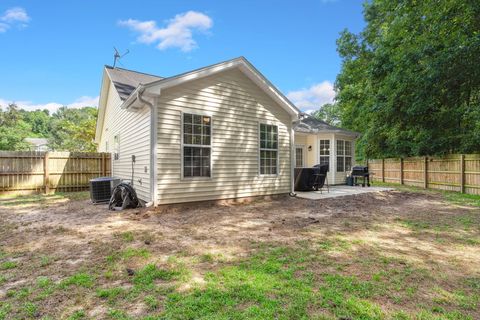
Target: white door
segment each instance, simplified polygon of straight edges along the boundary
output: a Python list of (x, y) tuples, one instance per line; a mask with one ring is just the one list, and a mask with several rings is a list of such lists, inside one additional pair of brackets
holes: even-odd
[(297, 168), (301, 168), (305, 166), (305, 148), (304, 146), (296, 145), (295, 148), (295, 167)]

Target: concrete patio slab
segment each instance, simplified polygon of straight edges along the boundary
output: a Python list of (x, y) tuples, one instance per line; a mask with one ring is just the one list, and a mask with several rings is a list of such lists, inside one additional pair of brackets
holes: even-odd
[(370, 187), (352, 186), (341, 185), (337, 186), (330, 186), (328, 193), (326, 187), (321, 191), (323, 192), (317, 191), (302, 192), (300, 191), (296, 192), (298, 198), (301, 198), (313, 200), (319, 200), (329, 198), (341, 197), (346, 196), (359, 194), (376, 192), (389, 191), (394, 190), (394, 188), (382, 187)]

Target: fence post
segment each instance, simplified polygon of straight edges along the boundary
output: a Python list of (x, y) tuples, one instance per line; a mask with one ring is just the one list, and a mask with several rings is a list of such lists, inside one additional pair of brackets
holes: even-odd
[(105, 153), (102, 153), (101, 164), (101, 170), (102, 176), (106, 176), (106, 162)]
[(43, 163), (44, 165), (44, 190), (45, 194), (48, 194), (50, 190), (49, 189), (49, 153), (47, 150), (44, 155)]
[(386, 159), (382, 158), (382, 166), (381, 168), (382, 172), (381, 170), (382, 174), (382, 181), (384, 184), (385, 180), (385, 160)]
[(461, 193), (465, 193), (465, 156), (466, 155), (462, 154), (460, 156), (460, 191)]
[(427, 189), (428, 187), (428, 159), (425, 155), (424, 160), (424, 188)]
[(404, 167), (403, 158), (400, 158), (400, 184), (403, 185), (404, 183)]

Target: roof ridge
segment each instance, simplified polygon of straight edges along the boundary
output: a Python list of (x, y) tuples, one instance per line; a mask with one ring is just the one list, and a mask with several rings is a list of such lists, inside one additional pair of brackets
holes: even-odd
[(139, 71), (125, 68), (115, 67), (109, 65), (105, 65), (105, 68), (111, 69), (113, 70), (118, 69), (116, 70), (121, 70), (129, 72), (138, 73), (136, 74), (141, 74), (149, 76), (157, 77), (158, 78), (165, 79), (166, 77), (161, 76), (149, 73)]
[(156, 83), (161, 81), (170, 79), (177, 78), (200, 71), (206, 69), (215, 67), (219, 65), (220, 65), (237, 60), (242, 60), (248, 61), (244, 56), (240, 56), (238, 57), (226, 60), (216, 63), (201, 67), (190, 70), (176, 74), (172, 76), (163, 78), (158, 80), (156, 80), (148, 84)]

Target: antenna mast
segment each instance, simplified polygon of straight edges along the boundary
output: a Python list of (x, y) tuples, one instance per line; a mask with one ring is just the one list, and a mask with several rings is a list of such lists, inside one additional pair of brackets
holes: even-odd
[(117, 62), (122, 58), (129, 53), (129, 52), (128, 48), (127, 50), (123, 55), (119, 53), (119, 52), (114, 46), (114, 52), (115, 50), (114, 56), (114, 60), (113, 67), (115, 68)]

